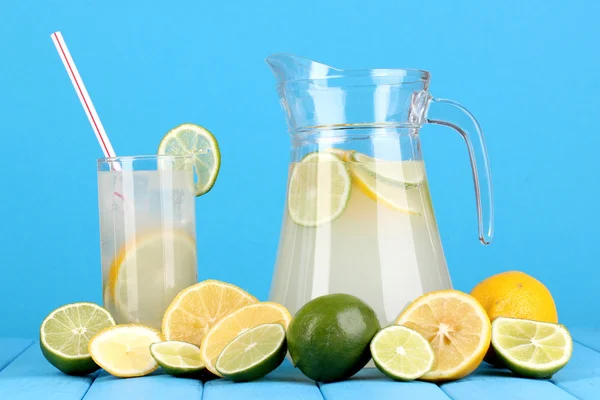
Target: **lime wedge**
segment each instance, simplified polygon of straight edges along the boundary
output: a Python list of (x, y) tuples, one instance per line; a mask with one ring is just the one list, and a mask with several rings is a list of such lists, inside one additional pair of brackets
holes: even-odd
[[(115, 311), (115, 317), (118, 323), (124, 323), (133, 321), (151, 326), (160, 330), (162, 318), (167, 306), (164, 299), (173, 299), (181, 289), (197, 283), (196, 243), (193, 237), (186, 232), (177, 230), (169, 231), (157, 231), (149, 232), (136, 238), (121, 249), (110, 267), (107, 285), (108, 294)], [(168, 266), (172, 262), (176, 267), (168, 270)]]
[(150, 346), (150, 351), (153, 357), (160, 366), (169, 374), (175, 376), (193, 376), (204, 370), (205, 366), (201, 358), (200, 348), (192, 344), (178, 341), (166, 341), (164, 342), (155, 343)]
[(392, 379), (403, 381), (408, 381), (420, 378), (433, 368), (435, 357), (430, 343), (419, 333), (409, 328), (398, 325), (394, 325), (383, 329), (375, 335), (370, 344), (371, 354), (377, 368)]
[(224, 377), (236, 382), (251, 381), (262, 378), (280, 365), (283, 361), (287, 352), (286, 339), (285, 341), (286, 333), (284, 327), (279, 324), (263, 324), (248, 330), (238, 336), (223, 349), (218, 358), (215, 365), (218, 372)]
[(82, 302), (65, 305), (51, 312), (43, 321), (40, 330), (40, 344), (42, 353), (49, 362), (58, 369), (66, 374), (83, 375), (96, 371), (100, 368), (93, 360), (88, 351), (88, 343), (93, 336), (103, 329), (115, 325), (115, 321), (107, 310), (95, 304)]
[(502, 317), (497, 317), (492, 324), (492, 343), (494, 350), (501, 361), (512, 371), (522, 376), (534, 378), (548, 378), (565, 366), (571, 357), (573, 344), (572, 339), (567, 329), (562, 325), (550, 323)]
[(349, 200), (351, 188), (351, 180), (345, 163), (337, 156), (329, 152), (309, 153), (303, 160), (295, 165), (291, 173), (288, 191), (288, 211), (291, 218), (298, 225), (309, 227), (315, 227), (333, 221), (342, 214)]
[[(363, 191), (367, 196), (376, 201), (386, 205), (393, 209), (412, 215), (422, 215), (422, 201), (419, 187), (412, 185), (406, 185), (400, 182), (393, 182), (389, 180), (381, 178), (378, 174), (358, 163), (350, 162), (349, 166), (355, 185)], [(405, 163), (414, 163), (411, 161), (405, 161), (403, 162), (393, 162), (401, 170)]]
[(422, 161), (407, 160), (403, 161), (389, 161), (373, 158), (361, 153), (355, 152), (351, 152), (349, 156), (352, 163), (355, 167), (363, 170), (377, 179), (385, 182), (410, 188), (419, 187), (425, 179), (425, 172), (424, 165)]
[(199, 125), (191, 124), (183, 124), (174, 128), (165, 135), (159, 144), (158, 155), (195, 155), (194, 164), (197, 176), (196, 189), (196, 196), (202, 195), (211, 190), (214, 185), (218, 175), (221, 160), (219, 146), (214, 136), (207, 130)]

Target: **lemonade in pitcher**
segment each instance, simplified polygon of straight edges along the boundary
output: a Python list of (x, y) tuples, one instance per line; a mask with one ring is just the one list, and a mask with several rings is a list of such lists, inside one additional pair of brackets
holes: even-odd
[(389, 325), (407, 303), (422, 293), (442, 287), (451, 287), (434, 216), (422, 160), (388, 161), (373, 158), (359, 152), (330, 149), (308, 154), (299, 162), (291, 163), (288, 189), (287, 208), (271, 297), (282, 300), (293, 313), (310, 299), (329, 293), (351, 293), (371, 305), (376, 311), (381, 322)]

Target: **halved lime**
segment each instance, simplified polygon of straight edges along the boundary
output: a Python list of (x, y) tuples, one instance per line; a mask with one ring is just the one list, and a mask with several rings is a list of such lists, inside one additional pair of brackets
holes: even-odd
[(234, 381), (251, 381), (262, 378), (280, 365), (283, 361), (287, 352), (286, 339), (285, 341), (286, 333), (284, 327), (279, 324), (263, 324), (248, 330), (238, 336), (225, 347), (220, 354), (215, 365), (218, 372), (224, 377)]
[(501, 317), (497, 317), (492, 324), (492, 345), (497, 356), (510, 370), (522, 376), (534, 378), (548, 378), (565, 366), (571, 357), (573, 344), (572, 339), (567, 329), (563, 325), (529, 320)]
[(371, 354), (377, 368), (385, 374), (393, 379), (404, 381), (409, 381), (419, 378), (431, 370), (433, 367), (435, 359), (431, 345), (421, 334), (409, 328), (398, 325), (394, 325), (385, 328), (376, 334), (370, 344)]
[(80, 302), (65, 305), (51, 312), (43, 321), (40, 328), (40, 345), (42, 353), (51, 364), (66, 374), (82, 375), (96, 371), (100, 368), (93, 360), (88, 351), (88, 343), (93, 336), (103, 329), (115, 325), (115, 321), (107, 310), (93, 303)]
[(188, 376), (195, 375), (204, 370), (205, 366), (201, 358), (200, 348), (192, 344), (178, 341), (165, 341), (163, 342), (155, 343), (150, 346), (150, 352), (158, 364), (169, 374), (175, 376)]
[(362, 169), (375, 178), (392, 184), (399, 185), (409, 188), (419, 187), (425, 179), (425, 171), (423, 162), (414, 160), (390, 161), (374, 158), (358, 152), (351, 152), (349, 156), (353, 167)]
[(351, 188), (351, 180), (347, 168), (346, 163), (333, 153), (327, 152), (309, 153), (302, 161), (296, 164), (291, 173), (288, 191), (288, 211), (292, 220), (299, 225), (310, 227), (315, 227), (333, 221), (342, 214), (349, 200)]
[(174, 128), (165, 135), (159, 144), (158, 155), (186, 155), (190, 154), (194, 156), (194, 164), (197, 176), (196, 189), (196, 197), (204, 194), (211, 190), (217, 178), (220, 167), (221, 156), (218, 144), (213, 134), (206, 129), (198, 125), (188, 123), (180, 125)]

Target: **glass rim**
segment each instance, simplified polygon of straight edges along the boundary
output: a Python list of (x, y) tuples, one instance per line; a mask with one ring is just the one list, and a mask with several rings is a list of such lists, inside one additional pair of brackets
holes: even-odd
[[(193, 160), (195, 157), (191, 154), (186, 154), (184, 155), (146, 155), (126, 156), (122, 156), (99, 158), (97, 159), (97, 163), (101, 164), (102, 163), (125, 162), (143, 161), (160, 160)], [(198, 151), (197, 154), (202, 154), (204, 151)]]

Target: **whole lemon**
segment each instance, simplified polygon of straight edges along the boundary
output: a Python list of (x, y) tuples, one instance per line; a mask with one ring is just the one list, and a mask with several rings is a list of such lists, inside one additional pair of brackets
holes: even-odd
[(489, 277), (476, 285), (470, 294), (478, 300), (486, 311), (491, 321), (500, 316), (527, 319), (545, 322), (558, 323), (558, 316), (554, 300), (550, 292), (543, 283), (523, 272), (517, 271), (508, 271)]
[[(507, 271), (487, 278), (474, 287), (470, 294), (478, 300), (486, 311), (491, 321), (499, 317), (508, 317), (526, 319), (545, 322), (558, 323), (557, 311), (553, 297), (545, 285), (533, 277), (523, 272), (517, 271)], [(496, 365), (502, 365), (491, 347), (484, 359), (488, 363)]]

